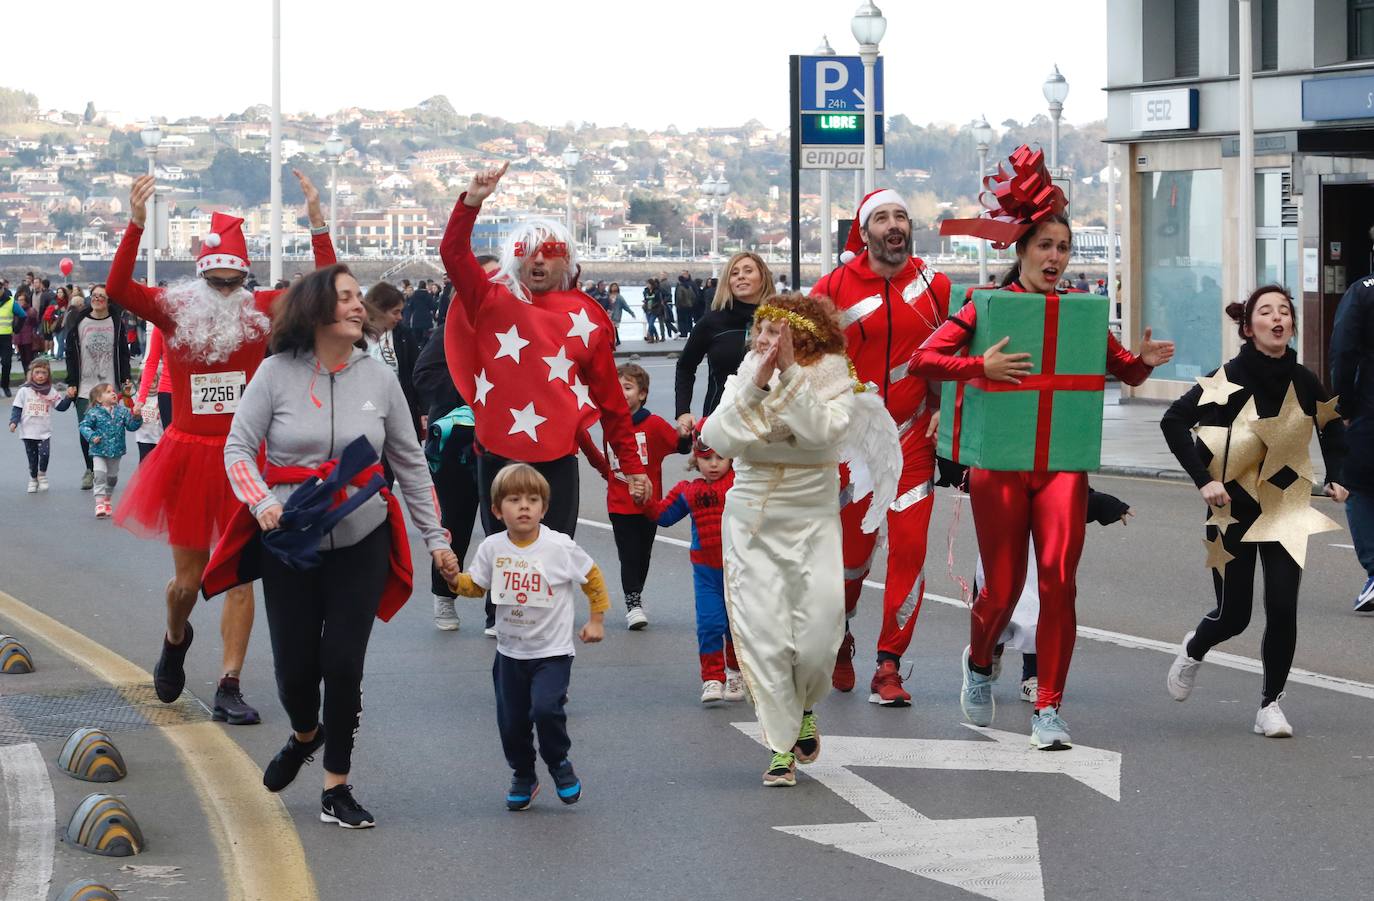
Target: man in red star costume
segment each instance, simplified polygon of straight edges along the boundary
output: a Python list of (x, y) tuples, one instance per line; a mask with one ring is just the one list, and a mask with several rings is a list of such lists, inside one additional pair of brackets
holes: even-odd
[[(132, 277), (146, 218), (146, 205), (156, 189), (153, 177), (144, 175), (134, 182), (130, 196), (130, 222), (113, 261), (106, 288), (111, 299), (158, 327), (164, 335), (164, 359), (172, 381), (173, 417), (158, 446), (140, 465), (114, 516), (117, 523), (142, 537), (161, 537), (171, 545), (175, 573), (166, 591), (167, 626), (162, 653), (154, 670), (154, 683), (159, 699), (168, 704), (178, 699), (185, 685), (184, 658), (194, 636), (189, 620), (211, 551), (240, 504), (231, 489), (222, 454), (234, 412), (245, 387), (264, 358), (270, 333), (272, 304), (282, 291), (248, 291), (243, 285), (250, 271), (241, 219), (215, 212), (197, 258), (197, 276), (164, 289), (139, 285)], [(224, 675), (215, 694), (214, 717), (237, 725), (259, 722), (258, 713), (243, 701), (238, 682), (253, 622), (254, 604), (251, 584), (227, 592), (221, 617)], [(315, 187), (303, 174), (296, 172), (307, 202), (316, 267), (337, 262)]]
[(484, 200), (494, 192), (507, 166), (477, 174), (454, 208), (439, 250), (455, 292), (445, 325), (446, 358), (456, 387), (473, 409), (478, 450), (479, 509), (488, 534), (501, 528), (491, 513), (490, 483), (500, 468), (511, 462), (529, 463), (550, 480), (551, 496), (544, 524), (569, 536), (575, 532), (578, 508), (578, 434), (598, 419), (625, 472), (632, 495), (646, 501), (652, 488), (639, 454), (613, 355), (614, 329), (599, 303), (577, 289), (576, 247), (562, 224), (547, 219), (521, 223), (506, 240), (499, 271), (488, 278), (470, 248), (472, 229)]
[[(905, 201), (893, 190), (883, 188), (866, 196), (852, 225), (840, 266), (820, 280), (811, 294), (831, 298), (839, 310), (849, 353), (861, 381), (875, 385), (897, 426), (904, 456), (897, 497), (887, 516), (888, 561), (884, 591), (882, 624), (877, 647), (877, 667), (870, 686), (870, 702), (889, 707), (907, 707), (912, 699), (901, 683), (900, 660), (910, 643), (923, 597), (927, 536), (934, 498), (934, 437), (938, 415), (938, 387), (908, 371), (907, 364), (914, 352), (949, 315), (950, 280), (912, 255), (911, 226)], [(854, 488), (846, 472), (842, 484), (842, 523), (847, 617), (852, 617), (876, 550), (877, 533), (864, 534), (861, 525), (872, 496), (854, 500)], [(856, 681), (852, 661), (856, 645), (847, 622), (832, 681), (838, 691), (851, 691)]]

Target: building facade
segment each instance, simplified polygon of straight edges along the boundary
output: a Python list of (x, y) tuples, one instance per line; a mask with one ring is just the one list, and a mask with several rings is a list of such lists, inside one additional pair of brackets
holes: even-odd
[(1336, 307), (1348, 283), (1374, 271), (1374, 0), (1251, 0), (1255, 157), (1254, 183), (1244, 186), (1239, 156), (1238, 0), (1108, 0), (1108, 141), (1114, 145), (1121, 177), (1123, 318), (1128, 336), (1135, 341), (1146, 326), (1178, 343), (1174, 361), (1133, 393), (1141, 397), (1173, 398), (1234, 353), (1240, 342), (1222, 308), (1243, 296), (1238, 264), (1240, 191), (1253, 190), (1255, 215), (1255, 284), (1280, 282), (1298, 299), (1300, 359), (1325, 379), (1330, 331)]

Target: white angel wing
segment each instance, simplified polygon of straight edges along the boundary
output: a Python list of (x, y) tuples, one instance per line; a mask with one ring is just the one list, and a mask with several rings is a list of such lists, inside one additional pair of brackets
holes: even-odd
[(849, 465), (854, 501), (873, 493), (873, 499), (863, 520), (862, 528), (865, 533), (875, 532), (885, 523), (888, 510), (895, 499), (902, 463), (902, 455), (896, 426), (877, 392), (871, 390), (855, 394), (854, 411), (849, 429), (839, 450), (840, 460)]

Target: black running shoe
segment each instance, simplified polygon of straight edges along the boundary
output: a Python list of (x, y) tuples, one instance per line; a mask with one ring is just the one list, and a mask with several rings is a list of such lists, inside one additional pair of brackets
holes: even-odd
[(351, 793), (351, 785), (340, 785), (322, 792), (320, 821), (326, 823), (333, 823), (348, 829), (362, 829), (375, 827), (375, 820), (369, 812), (356, 802)]
[(292, 783), (305, 763), (313, 760), (313, 754), (325, 743), (325, 728), (320, 724), (313, 739), (302, 744), (293, 733), (283, 747), (268, 764), (263, 774), (263, 784), (269, 791), (280, 792)]
[(183, 642), (179, 645), (173, 645), (164, 634), (162, 651), (153, 673), (155, 692), (161, 702), (171, 704), (179, 698), (185, 686), (184, 660), (194, 637), (194, 631), (191, 624), (186, 622)]
[(513, 777), (506, 796), (506, 805), (509, 811), (522, 811), (528, 809), (539, 792), (539, 784), (535, 775), (524, 776), (517, 774)]
[(570, 760), (566, 759), (556, 767), (550, 767), (550, 773), (555, 783), (558, 796), (563, 803), (570, 805), (576, 803), (580, 798), (582, 791), (582, 787), (579, 779), (575, 773)]
[(218, 685), (214, 700), (213, 720), (226, 722), (231, 725), (259, 724), (260, 720), (259, 712), (243, 699), (238, 678), (224, 677)]

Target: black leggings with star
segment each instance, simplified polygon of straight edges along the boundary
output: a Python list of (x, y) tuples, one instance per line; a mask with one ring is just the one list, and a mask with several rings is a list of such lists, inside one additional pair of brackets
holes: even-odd
[[(1223, 546), (1234, 557), (1220, 574), (1212, 571), (1217, 606), (1201, 620), (1187, 648), (1188, 656), (1200, 660), (1213, 647), (1244, 632), (1250, 621), (1254, 599), (1256, 562), (1263, 566), (1265, 626), (1261, 647), (1264, 676), (1262, 706), (1274, 702), (1283, 691), (1292, 663), (1296, 646), (1297, 602), (1302, 570), (1280, 543), (1274, 542), (1247, 543), (1240, 540), (1258, 515), (1258, 510), (1242, 510), (1245, 499), (1235, 487), (1227, 486), (1233, 500), (1233, 515), (1239, 520), (1227, 528), (1223, 538)], [(1208, 541), (1214, 540), (1217, 534), (1215, 526), (1206, 529)]]

